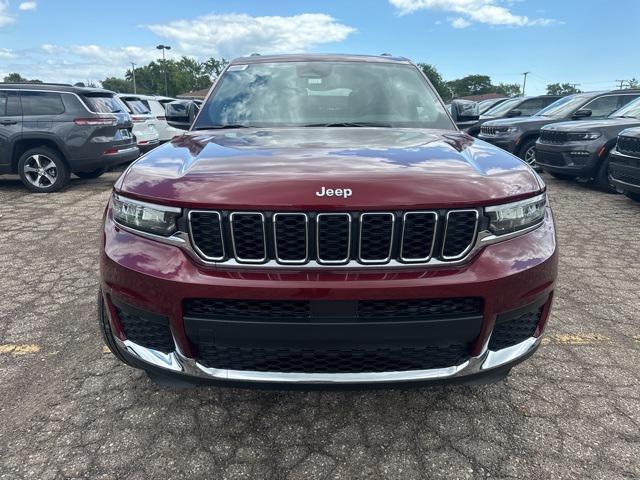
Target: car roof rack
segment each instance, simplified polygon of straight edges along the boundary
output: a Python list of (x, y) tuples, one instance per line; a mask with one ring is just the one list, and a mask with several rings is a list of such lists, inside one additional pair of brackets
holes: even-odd
[(67, 83), (40, 82), (0, 82), (0, 85), (14, 85), (47, 86), (57, 86), (72, 87), (75, 86)]

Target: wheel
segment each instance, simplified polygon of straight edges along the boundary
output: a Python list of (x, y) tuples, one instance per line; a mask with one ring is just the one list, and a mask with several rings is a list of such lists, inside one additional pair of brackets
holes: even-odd
[(25, 152), (20, 158), (18, 162), (18, 173), (22, 181), (26, 188), (32, 191), (42, 193), (48, 193), (58, 191), (65, 187), (70, 182), (70, 172), (61, 155), (56, 151), (47, 147), (36, 147)]
[(544, 170), (553, 177), (560, 180), (571, 180), (576, 178), (576, 177), (572, 175), (559, 173), (548, 171)]
[(594, 185), (599, 189), (607, 193), (618, 193), (616, 189), (611, 184), (609, 180), (609, 158), (608, 154), (601, 163), (596, 174), (594, 178)]
[(121, 353), (116, 343), (109, 320), (103, 295), (101, 288), (98, 293), (97, 307), (98, 313), (98, 321), (101, 334), (104, 342), (113, 355), (125, 364), (132, 366)]
[(97, 169), (92, 171), (82, 172), (75, 172), (75, 175), (82, 179), (94, 179), (99, 177), (105, 173), (106, 172), (106, 168), (99, 168)]
[(625, 192), (624, 195), (633, 200), (637, 202), (640, 202), (640, 195), (639, 193), (629, 192)]
[(521, 147), (519, 156), (529, 165), (534, 168), (536, 168), (536, 152), (535, 148), (536, 140), (535, 138), (525, 142), (523, 146)]

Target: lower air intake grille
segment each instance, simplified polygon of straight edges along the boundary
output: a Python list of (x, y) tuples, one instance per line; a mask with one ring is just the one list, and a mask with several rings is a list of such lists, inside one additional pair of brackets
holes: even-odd
[(514, 318), (503, 321), (498, 317), (491, 336), (489, 345), (489, 349), (495, 351), (515, 345), (534, 335), (542, 313), (543, 305), (533, 310), (520, 315)]
[(227, 300), (205, 299), (187, 299), (184, 305), (184, 315), (199, 318), (271, 318), (293, 318), (297, 319), (310, 317), (310, 301), (305, 301), (289, 300), (285, 301), (273, 300)]
[(449, 367), (463, 363), (468, 357), (468, 346), (461, 344), (437, 346), (385, 348), (333, 349), (259, 348), (223, 347), (205, 343), (199, 345), (198, 362), (207, 367), (223, 369), (270, 372), (317, 373), (350, 373), (406, 371)]
[(628, 155), (640, 157), (640, 137), (633, 137), (619, 136), (616, 149), (621, 153)]
[(454, 316), (480, 315), (482, 307), (482, 299), (477, 297), (459, 297), (461, 298), (414, 300), (363, 300), (358, 302), (358, 316), (363, 318), (378, 317), (418, 317), (437, 318), (443, 316)]
[(141, 346), (167, 353), (175, 350), (174, 343), (170, 330), (168, 318), (124, 307), (116, 306), (116, 312), (127, 339)]

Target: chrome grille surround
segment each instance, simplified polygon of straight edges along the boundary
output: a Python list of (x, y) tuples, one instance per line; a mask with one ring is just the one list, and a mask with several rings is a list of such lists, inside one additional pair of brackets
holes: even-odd
[[(350, 213), (319, 213), (316, 217), (316, 254), (318, 263), (327, 265), (336, 264), (343, 264), (348, 262), (350, 258), (351, 247), (352, 225), (351, 227), (352, 221)], [(348, 237), (346, 250), (347, 254), (345, 258), (341, 259), (335, 259), (323, 260), (321, 256), (320, 249), (321, 240), (320, 237), (321, 223), (323, 218), (340, 218), (338, 217), (348, 218)]]
[[(409, 212), (404, 212), (402, 220), (402, 228), (400, 254), (400, 260), (407, 263), (421, 263), (428, 262), (433, 256), (436, 241), (438, 233), (438, 224), (439, 216), (437, 212), (433, 211), (413, 211)], [(434, 222), (434, 227), (432, 235), (432, 239), (428, 255), (426, 257), (410, 258), (404, 256), (405, 238), (407, 221), (410, 217), (416, 215), (429, 215), (433, 216)]]
[[(284, 264), (292, 264), (290, 265), (305, 264), (309, 259), (309, 217), (307, 213), (285, 212), (281, 212), (273, 214), (273, 230), (274, 242), (275, 258), (277, 262)], [(283, 219), (287, 217), (303, 217), (305, 222), (305, 228), (304, 232), (305, 240), (305, 254), (304, 258), (298, 260), (292, 259), (286, 259), (282, 258), (278, 251), (278, 235), (277, 237), (278, 223), (279, 219)]]
[[(395, 214), (388, 212), (379, 213), (375, 212), (367, 212), (360, 215), (359, 227), (358, 260), (364, 264), (375, 264), (380, 263), (384, 264), (390, 260), (392, 256), (394, 241), (393, 241), (395, 225)], [(368, 259), (363, 257), (362, 247), (363, 229), (366, 217), (371, 217), (373, 216), (389, 216), (391, 219), (391, 228), (388, 252), (387, 256), (382, 259)]]
[[(261, 263), (267, 260), (267, 244), (266, 239), (267, 239), (265, 227), (265, 215), (261, 212), (232, 212), (229, 217), (230, 221), (230, 227), (233, 250), (236, 259), (242, 263)], [(254, 258), (242, 258), (238, 253), (238, 244), (241, 240), (236, 238), (236, 232), (235, 219), (242, 217), (260, 217), (262, 229), (262, 237), (263, 239), (262, 244), (263, 256)]]

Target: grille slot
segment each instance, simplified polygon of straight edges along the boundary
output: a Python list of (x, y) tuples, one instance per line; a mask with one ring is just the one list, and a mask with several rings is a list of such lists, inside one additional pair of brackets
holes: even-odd
[(468, 357), (468, 346), (463, 344), (432, 345), (417, 347), (393, 347), (334, 349), (274, 348), (251, 348), (220, 346), (211, 343), (203, 342), (198, 347), (198, 361), (206, 367), (223, 369), (253, 371), (309, 373), (352, 373), (418, 370), (449, 367), (463, 363)]
[(484, 124), (481, 128), (481, 133), (485, 135), (491, 136), (495, 136), (497, 132), (498, 128), (497, 127), (489, 126), (484, 126)]
[(276, 318), (279, 320), (290, 318), (300, 319), (301, 318), (308, 318), (310, 314), (310, 305), (309, 301), (283, 300), (238, 300), (216, 299), (187, 299), (184, 305), (184, 314), (191, 317), (216, 319), (221, 318)]
[(119, 321), (122, 326), (127, 339), (135, 343), (145, 347), (167, 353), (175, 350), (174, 341), (169, 326), (168, 318), (150, 314), (146, 316), (144, 312), (114, 305)]
[(618, 136), (617, 145), (616, 149), (621, 153), (628, 155), (640, 157), (640, 138), (622, 136)]
[(308, 256), (308, 218), (306, 214), (302, 213), (278, 213), (274, 215), (274, 239), (276, 258), (280, 263), (290, 263), (294, 264), (307, 262)]
[(222, 228), (222, 220), (219, 212), (196, 211), (191, 211), (189, 214), (191, 239), (198, 252), (204, 257), (209, 260), (218, 261), (224, 259), (224, 246)]
[(234, 212), (230, 215), (232, 240), (234, 248), (235, 256), (238, 261), (250, 263), (260, 263), (266, 260), (266, 243), (264, 221), (264, 214), (255, 212)]
[(473, 248), (479, 228), (480, 209), (391, 212), (238, 212), (193, 210), (188, 212), (188, 232), (195, 253), (206, 261), (236, 264), (298, 265), (311, 264), (315, 266), (353, 264), (411, 264), (448, 262), (462, 260)]
[(433, 254), (436, 234), (438, 215), (434, 212), (405, 212), (403, 222), (403, 228), (401, 246), (401, 258), (403, 261), (414, 262), (426, 261), (430, 259)]
[(387, 262), (391, 257), (395, 216), (391, 213), (363, 213), (360, 218), (360, 237), (359, 258), (364, 263), (370, 263)]
[(447, 212), (446, 223), (442, 251), (442, 259), (451, 260), (462, 258), (472, 247), (475, 241), (475, 237), (477, 232), (478, 218), (478, 212), (475, 210), (459, 210)]
[(338, 264), (347, 262), (350, 258), (351, 232), (351, 216), (347, 213), (337, 213), (335, 214), (323, 213), (317, 215), (317, 258), (320, 263), (333, 264)]
[(482, 299), (478, 297), (462, 297), (458, 298), (432, 299), (400, 300), (362, 300), (358, 302), (358, 315), (360, 318), (391, 317), (405, 317), (436, 318), (447, 316), (463, 316), (480, 315), (482, 307)]
[(544, 305), (509, 320), (502, 321), (498, 318), (493, 330), (489, 344), (489, 349), (495, 351), (515, 345), (534, 335), (541, 316)]

